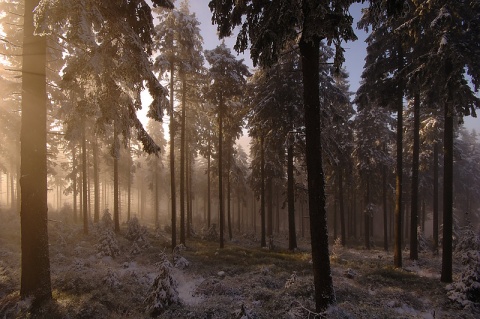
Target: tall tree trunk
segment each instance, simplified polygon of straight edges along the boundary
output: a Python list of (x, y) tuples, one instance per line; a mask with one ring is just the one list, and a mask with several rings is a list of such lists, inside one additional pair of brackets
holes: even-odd
[(127, 167), (127, 221), (129, 221), (131, 217), (131, 188), (132, 180), (131, 176), (132, 170), (132, 163), (131, 152), (130, 137), (128, 140), (127, 159), (128, 163)]
[(276, 196), (276, 220), (275, 226), (276, 224), (275, 230), (278, 235), (280, 232), (280, 203), (279, 192), (278, 190), (275, 192)]
[(438, 204), (439, 200), (438, 198), (439, 194), (438, 185), (438, 173), (439, 169), (438, 164), (438, 142), (434, 142), (433, 161), (434, 159), (433, 168), (434, 172), (433, 173), (434, 176), (433, 181), (433, 226), (432, 224), (433, 230), (433, 251), (438, 253), (439, 239), (439, 234), (438, 230), (439, 222), (439, 213)]
[(272, 177), (267, 177), (267, 197), (267, 234), (265, 234), (269, 237), (273, 235), (273, 186)]
[(226, 173), (227, 179), (227, 218), (228, 228), (229, 238), (230, 242), (233, 238), (232, 229), (232, 223), (231, 218), (232, 220), (231, 214), (232, 216), (231, 207), (231, 158), (232, 156), (230, 139), (226, 139), (228, 140), (227, 157), (227, 175)]
[(21, 106), (22, 110), (21, 125), (21, 172), (20, 176), (21, 194), (21, 278), (20, 296), (24, 299), (32, 297), (34, 307), (44, 302), (52, 299), (48, 239), (47, 177), (46, 130), (47, 108), (46, 79), (46, 38), (34, 35), (33, 13), (39, 1), (35, 0), (25, 0), (24, 22), (22, 76), (22, 99)]
[(410, 260), (418, 260), (418, 239), (417, 235), (418, 219), (418, 206), (419, 200), (418, 196), (419, 184), (419, 162), (420, 140), (420, 96), (418, 92), (416, 92), (414, 98), (414, 116), (413, 139), (412, 169), (411, 201), (410, 226)]
[(87, 188), (88, 183), (87, 176), (87, 158), (86, 135), (86, 122), (84, 118), (83, 122), (82, 133), (82, 183), (83, 193), (82, 197), (83, 219), (83, 230), (84, 234), (88, 234), (89, 231), (88, 226), (88, 220), (89, 214), (88, 215), (87, 193), (88, 193)]
[(367, 173), (366, 180), (365, 200), (364, 225), (364, 232), (365, 248), (370, 251), (370, 228), (371, 208), (370, 187), (370, 175), (371, 174)]
[(262, 134), (260, 142), (260, 146), (261, 150), (260, 149), (261, 165), (260, 169), (261, 171), (261, 191), (260, 189), (261, 194), (260, 199), (261, 197), (261, 208), (260, 206), (261, 212), (261, 247), (266, 247), (266, 225), (265, 220), (266, 222), (265, 213), (265, 170), (264, 139), (263, 134)]
[[(319, 49), (320, 39), (313, 39), (307, 40), (302, 38), (299, 45), (302, 63), (302, 72), (304, 88), (303, 92), (305, 111), (306, 145), (306, 163), (307, 161), (310, 228), (315, 295), (316, 309), (319, 313), (335, 301), (335, 296), (331, 272), (329, 255), (326, 204), (325, 183), (322, 162), (322, 151), (320, 119), (319, 65)], [(308, 1), (302, 2), (304, 15), (309, 18), (311, 9)]]
[(187, 137), (186, 144), (186, 202), (187, 206), (186, 211), (187, 209), (187, 238), (191, 238), (190, 237), (192, 233), (192, 203), (191, 182), (191, 162), (189, 150), (189, 140)]
[[(388, 252), (388, 217), (387, 196), (387, 167), (385, 164), (382, 169), (382, 189), (383, 211), (383, 224), (384, 246), (384, 250)], [(384, 150), (386, 150), (386, 146), (384, 146)]]
[(159, 160), (156, 156), (155, 161), (155, 170), (154, 174), (155, 188), (155, 195), (154, 193), (155, 198), (154, 202), (155, 208), (154, 207), (155, 219), (155, 226), (158, 227), (159, 227), (159, 181), (158, 162)]
[(98, 224), (100, 216), (100, 184), (99, 180), (98, 149), (98, 141), (96, 136), (96, 134), (94, 138), (93, 149), (93, 163), (94, 185), (94, 222)]
[(211, 176), (210, 172), (211, 168), (211, 142), (210, 129), (209, 127), (208, 134), (208, 140), (207, 161), (207, 226), (208, 230), (210, 228), (211, 218)]
[[(442, 262), (441, 281), (447, 283), (452, 282), (452, 263), (453, 229), (453, 151), (454, 129), (453, 120), (454, 114), (451, 89), (449, 85), (448, 97), (444, 107), (444, 113), (445, 122), (444, 133), (444, 172), (443, 203), (443, 228), (442, 251)], [(453, 66), (451, 60), (447, 60), (445, 67), (445, 76), (448, 79), (453, 70)]]
[(346, 245), (346, 228), (345, 217), (344, 198), (343, 177), (343, 169), (340, 165), (338, 169), (339, 189), (339, 199), (340, 217), (341, 239), (341, 243), (344, 248)]
[(119, 143), (117, 135), (118, 134), (117, 121), (114, 121), (114, 150), (113, 154), (114, 170), (114, 211), (113, 215), (114, 223), (114, 229), (116, 233), (120, 233), (119, 210), (119, 175), (118, 166), (119, 156), (118, 151), (119, 147), (118, 143)]
[(170, 61), (170, 101), (170, 122), (169, 126), (170, 144), (170, 179), (171, 201), (171, 228), (172, 232), (171, 245), (172, 250), (177, 246), (176, 238), (176, 228), (177, 230), (176, 221), (176, 196), (175, 173), (175, 148), (174, 144), (175, 138), (175, 129), (174, 106), (174, 62)]
[(73, 198), (73, 217), (75, 224), (77, 221), (78, 216), (77, 207), (77, 198), (78, 194), (77, 185), (77, 166), (76, 151), (76, 147), (72, 145), (72, 178)]
[(185, 245), (185, 184), (185, 160), (186, 122), (186, 91), (185, 93), (186, 83), (185, 76), (182, 76), (182, 99), (181, 108), (182, 106), (181, 115), (181, 134), (180, 157), (180, 244)]
[(224, 219), (225, 215), (224, 208), (223, 183), (223, 97), (220, 98), (218, 117), (219, 125), (219, 135), (218, 158), (218, 170), (219, 192), (219, 224), (220, 231), (219, 229), (220, 239), (220, 248), (224, 248)]
[[(394, 244), (394, 267), (398, 268), (402, 268), (402, 230), (403, 186), (403, 87), (400, 87), (398, 92), (397, 111), (396, 146), (397, 150), (396, 169), (396, 196), (395, 207)], [(403, 53), (400, 43), (399, 48), (399, 55), (398, 57), (399, 69), (403, 69)]]
[(288, 216), (289, 238), (289, 250), (293, 250), (297, 248), (296, 232), (295, 221), (295, 206), (294, 183), (294, 177), (293, 154), (293, 141), (290, 134), (289, 138), (289, 142), (287, 156), (287, 190), (288, 212)]

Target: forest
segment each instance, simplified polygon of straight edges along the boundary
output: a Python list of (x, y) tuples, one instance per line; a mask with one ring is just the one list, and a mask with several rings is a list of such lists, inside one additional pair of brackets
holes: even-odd
[[(476, 0), (348, 0), (312, 1), (202, 0), (217, 31), (218, 46), (205, 50), (201, 24), (189, 0), (0, 0), (0, 318), (478, 318), (480, 314), (480, 139), (476, 130), (463, 122), (480, 108), (480, 3)], [(367, 50), (359, 87), (352, 93), (344, 56), (346, 43), (357, 41), (356, 30), (365, 30)], [(358, 23), (353, 23), (350, 6), (364, 4)], [(238, 57), (237, 52), (248, 52), (254, 67)], [(234, 38), (233, 47), (224, 40)]]

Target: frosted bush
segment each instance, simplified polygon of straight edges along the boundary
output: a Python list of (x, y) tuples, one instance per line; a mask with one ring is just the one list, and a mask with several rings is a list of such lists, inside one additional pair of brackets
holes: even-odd
[(160, 315), (163, 311), (171, 305), (180, 303), (179, 295), (177, 289), (178, 284), (172, 274), (172, 265), (168, 259), (166, 254), (163, 251), (160, 256), (160, 262), (156, 263), (156, 266), (158, 270), (158, 274), (153, 283), (145, 302), (147, 306), (146, 310), (152, 317)]
[(117, 288), (121, 286), (121, 283), (119, 278), (115, 271), (114, 271), (110, 268), (109, 268), (106, 275), (103, 279), (102, 282), (106, 285), (111, 288)]
[(115, 234), (113, 230), (113, 221), (109, 212), (106, 208), (102, 217), (102, 225), (100, 231), (99, 239), (99, 243), (95, 246), (97, 250), (99, 256), (107, 256), (114, 257), (120, 254), (120, 252)]
[(190, 265), (189, 261), (182, 256), (181, 257), (180, 252), (185, 250), (186, 248), (183, 244), (179, 244), (181, 245), (176, 246), (173, 251), (173, 260), (175, 268), (181, 269), (185, 269), (186, 268)]
[(130, 240), (131, 241), (138, 243), (140, 246), (144, 247), (148, 247), (149, 243), (147, 235), (147, 231), (146, 227), (140, 225), (139, 221), (136, 217), (132, 217), (127, 223), (127, 231), (126, 238)]
[(294, 271), (290, 277), (286, 282), (284, 288), (287, 289), (294, 285), (296, 281), (297, 277), (297, 275), (295, 271)]
[(462, 231), (455, 249), (455, 255), (457, 258), (461, 258), (462, 262), (465, 267), (459, 279), (447, 286), (447, 294), (449, 299), (460, 304), (465, 308), (476, 307), (480, 307), (480, 240), (478, 235), (469, 227), (468, 227)]
[(425, 237), (424, 233), (421, 228), (420, 225), (417, 229), (418, 248), (419, 253), (420, 252), (424, 252), (430, 250), (429, 243), (427, 239)]

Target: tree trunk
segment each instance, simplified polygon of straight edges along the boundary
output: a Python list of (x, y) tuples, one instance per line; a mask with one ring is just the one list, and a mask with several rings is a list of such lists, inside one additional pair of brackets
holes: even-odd
[[(396, 198), (395, 207), (394, 244), (394, 268), (402, 268), (402, 231), (403, 185), (403, 87), (399, 87), (397, 111), (396, 146), (397, 150), (396, 171)], [(403, 69), (403, 54), (401, 46), (399, 44), (399, 55), (398, 57), (399, 69)]]
[[(290, 140), (288, 145), (287, 162), (287, 190), (288, 212), (288, 216), (289, 238), (289, 250), (293, 250), (297, 248), (296, 232), (295, 221), (295, 209), (294, 180), (293, 152), (293, 142), (294, 141)], [(291, 138), (289, 135), (289, 140)]]
[(158, 227), (159, 227), (159, 183), (158, 162), (159, 160), (156, 156), (155, 161), (155, 170), (154, 174), (155, 186), (155, 192), (154, 196), (155, 196), (154, 204), (155, 206), (154, 210), (155, 214), (155, 226)]
[(370, 175), (371, 174), (367, 173), (366, 180), (366, 188), (365, 198), (364, 227), (364, 232), (365, 248), (370, 251), (370, 228), (371, 208), (370, 187)]
[[(443, 199), (443, 228), (442, 251), (442, 260), (441, 281), (448, 283), (452, 282), (452, 256), (453, 234), (453, 151), (454, 129), (453, 123), (454, 113), (453, 107), (451, 99), (452, 95), (449, 87), (448, 97), (444, 107), (444, 116), (445, 120), (444, 135), (444, 176)], [(449, 77), (453, 69), (452, 62), (448, 60), (445, 67), (446, 78)]]
[(273, 235), (273, 185), (272, 178), (268, 177), (266, 182), (267, 184), (267, 195), (266, 193), (267, 201), (267, 231), (266, 235), (269, 237)]
[(232, 216), (231, 207), (231, 158), (232, 156), (230, 139), (228, 139), (227, 158), (227, 211), (227, 221), (228, 227), (229, 239), (231, 242), (233, 238), (232, 229), (232, 223), (231, 218), (232, 220), (231, 214)]
[(209, 127), (208, 133), (208, 137), (207, 164), (207, 228), (210, 229), (211, 219), (211, 176), (210, 172), (211, 168), (211, 142), (210, 129)]
[(21, 281), (20, 294), (23, 299), (33, 297), (33, 308), (52, 299), (49, 256), (48, 235), (47, 177), (46, 130), (47, 108), (46, 79), (45, 71), (46, 67), (46, 38), (34, 35), (33, 11), (38, 4), (38, 0), (25, 0), (23, 47), (21, 121), (21, 172), (20, 176), (21, 194), (21, 207), (20, 211), (21, 221)]
[[(382, 169), (382, 187), (383, 213), (383, 224), (384, 246), (384, 250), (388, 252), (388, 217), (387, 196), (387, 167), (385, 164)], [(386, 148), (384, 145), (384, 150), (386, 150)]]
[(87, 158), (86, 135), (86, 122), (87, 121), (83, 120), (82, 135), (82, 187), (83, 191), (82, 199), (83, 229), (84, 234), (88, 234), (89, 229), (88, 228), (88, 217), (87, 192), (87, 187), (88, 183), (87, 178)]
[(171, 241), (172, 247), (171, 245), (172, 250), (176, 247), (177, 243), (176, 242), (176, 197), (175, 172), (175, 149), (174, 145), (175, 137), (175, 129), (174, 106), (174, 65), (173, 61), (170, 61), (170, 120), (169, 128), (170, 142), (170, 171), (171, 209), (171, 226), (172, 236)]
[(438, 169), (439, 171), (438, 162), (438, 142), (434, 142), (433, 161), (434, 159), (433, 168), (434, 172), (433, 173), (434, 178), (433, 179), (433, 226), (432, 224), (433, 230), (433, 251), (438, 253), (439, 239), (439, 234), (438, 230), (439, 218), (438, 201), (439, 203), (438, 194), (439, 193), (438, 186)]
[(127, 157), (128, 163), (127, 174), (127, 221), (129, 221), (131, 217), (131, 187), (132, 181), (131, 177), (132, 173), (132, 164), (131, 151), (130, 138), (128, 141)]
[(98, 143), (96, 135), (94, 138), (93, 149), (93, 163), (94, 185), (94, 222), (98, 224), (100, 216), (100, 186), (99, 177), (98, 156)]
[(78, 194), (77, 185), (77, 168), (76, 151), (76, 147), (72, 145), (72, 178), (73, 198), (73, 215), (74, 223), (78, 222), (77, 221), (78, 216), (77, 207), (77, 198)]
[[(320, 122), (319, 64), (319, 46), (320, 40), (315, 38), (308, 41), (302, 38), (299, 45), (300, 49), (302, 64), (302, 72), (304, 88), (303, 92), (305, 112), (306, 144), (306, 157), (308, 177), (309, 212), (310, 218), (310, 228), (316, 309), (319, 312), (325, 309), (335, 301), (335, 295), (333, 287), (330, 264), (328, 242), (328, 233), (327, 224), (325, 184), (322, 160), (322, 147), (320, 135), (321, 131)], [(304, 15), (308, 17), (310, 12), (309, 2), (302, 2)]]
[(223, 101), (222, 96), (220, 99), (218, 116), (219, 126), (219, 135), (218, 158), (218, 169), (219, 191), (219, 223), (220, 231), (219, 229), (220, 239), (220, 248), (224, 248), (224, 219), (225, 215), (224, 208), (223, 183)]
[(261, 247), (266, 247), (266, 234), (265, 201), (265, 170), (264, 139), (263, 134), (262, 134), (260, 142), (261, 154), (260, 153), (261, 161), (261, 168), (260, 166), (261, 174), (261, 204), (261, 208), (260, 206), (261, 212)]
[(343, 178), (343, 168), (339, 166), (338, 170), (339, 188), (339, 199), (340, 217), (341, 239), (341, 243), (344, 248), (346, 245), (346, 227), (345, 218), (344, 199)]
[(118, 163), (119, 159), (118, 148), (119, 148), (118, 143), (119, 143), (117, 135), (118, 134), (118, 130), (116, 121), (114, 121), (114, 152), (113, 156), (114, 168), (114, 211), (113, 215), (114, 223), (114, 229), (116, 233), (120, 233), (119, 210), (119, 180)]
[(186, 130), (186, 94), (185, 90), (186, 86), (186, 81), (184, 76), (182, 76), (182, 88), (183, 86), (182, 95), (182, 99), (181, 108), (182, 106), (181, 115), (181, 134), (180, 157), (180, 244), (185, 245), (185, 184), (185, 146), (186, 136), (185, 138)]
[(418, 260), (418, 239), (417, 235), (418, 219), (418, 205), (419, 201), (418, 197), (419, 183), (419, 162), (420, 140), (420, 96), (418, 92), (414, 95), (414, 116), (413, 139), (412, 169), (411, 201), (410, 226), (410, 260)]

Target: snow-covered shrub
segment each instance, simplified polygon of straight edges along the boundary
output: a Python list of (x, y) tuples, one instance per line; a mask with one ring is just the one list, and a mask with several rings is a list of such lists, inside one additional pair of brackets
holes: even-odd
[(114, 257), (120, 254), (120, 252), (115, 234), (113, 230), (113, 221), (109, 212), (106, 208), (102, 217), (102, 224), (99, 236), (99, 243), (95, 246), (98, 252), (98, 256), (107, 256)]
[(462, 263), (465, 267), (459, 279), (453, 283), (447, 286), (447, 290), (448, 298), (460, 304), (465, 308), (476, 306), (480, 307), (480, 238), (469, 226), (460, 233), (459, 239), (455, 248), (455, 256), (462, 259)]
[(179, 295), (177, 289), (177, 283), (172, 274), (172, 265), (168, 259), (166, 254), (163, 251), (160, 255), (160, 262), (156, 263), (156, 266), (158, 270), (158, 274), (155, 279), (145, 302), (147, 306), (146, 310), (152, 317), (160, 315), (168, 306), (180, 303)]
[(425, 236), (420, 226), (418, 226), (417, 231), (418, 247), (418, 251), (421, 252), (429, 251), (430, 250), (430, 246), (428, 241)]
[(109, 268), (106, 275), (103, 279), (102, 281), (103, 283), (104, 284), (111, 288), (117, 288), (121, 286), (121, 283), (119, 278), (115, 271), (114, 271), (110, 268)]
[(252, 319), (256, 318), (256, 314), (250, 309), (246, 308), (244, 304), (242, 304), (240, 310), (235, 311), (235, 318), (238, 319)]
[(173, 251), (173, 261), (175, 268), (182, 269), (183, 269), (187, 268), (190, 264), (188, 260), (182, 256), (181, 257), (180, 252), (185, 250), (187, 248), (182, 244), (180, 244), (175, 247)]
[(130, 240), (131, 241), (138, 243), (140, 247), (148, 247), (149, 243), (147, 235), (147, 231), (146, 227), (140, 225), (139, 221), (136, 217), (132, 217), (127, 223), (127, 229), (126, 238)]
[(212, 224), (208, 230), (204, 231), (202, 238), (203, 239), (211, 241), (217, 241), (219, 238), (219, 236), (216, 230), (216, 224)]
[(297, 277), (295, 270), (290, 277), (286, 282), (284, 288), (287, 289), (294, 285), (296, 281)]

